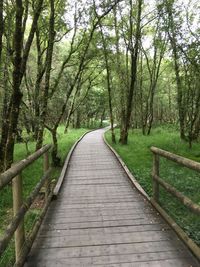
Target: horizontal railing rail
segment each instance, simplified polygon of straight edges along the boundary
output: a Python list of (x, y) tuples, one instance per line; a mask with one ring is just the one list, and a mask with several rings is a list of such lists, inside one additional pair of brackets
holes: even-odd
[(42, 155), (46, 152), (51, 148), (51, 145), (46, 145), (25, 159), (22, 160), (14, 165), (9, 169), (0, 175), (0, 190), (12, 181), (12, 179), (25, 169), (25, 168), (31, 164), (36, 160), (42, 156), (40, 155)]
[(155, 154), (159, 156), (161, 156), (167, 159), (175, 162), (183, 166), (199, 172), (200, 172), (200, 163), (186, 158), (180, 156), (172, 153), (155, 147), (151, 147), (151, 151)]
[(187, 235), (171, 218), (164, 210), (159, 203), (159, 186), (161, 186), (168, 192), (175, 197), (185, 206), (192, 212), (200, 216), (200, 205), (195, 203), (189, 198), (179, 191), (174, 187), (162, 179), (161, 179), (159, 174), (160, 172), (160, 157), (162, 157), (177, 163), (178, 164), (198, 172), (200, 172), (200, 163), (177, 155), (161, 149), (155, 147), (151, 147), (151, 151), (153, 152), (153, 166), (152, 175), (153, 195), (150, 200), (153, 205), (160, 213), (166, 220), (176, 232), (178, 235), (197, 257), (200, 261), (200, 250), (199, 246), (194, 243)]
[(160, 185), (168, 192), (177, 198), (181, 203), (187, 207), (193, 212), (196, 214), (200, 215), (200, 205), (199, 205), (195, 203), (189, 198), (185, 196), (175, 188), (171, 185), (162, 179), (160, 178), (159, 173), (160, 172), (159, 167), (159, 158), (160, 156), (172, 161), (173, 161), (183, 166), (199, 172), (200, 172), (200, 163), (191, 160), (177, 155), (161, 149), (155, 147), (151, 147), (151, 151), (153, 152), (153, 170), (152, 174), (153, 182), (153, 199), (157, 202), (159, 202), (159, 185)]
[[(53, 189), (50, 185), (50, 175), (52, 170), (49, 166), (49, 151), (52, 145), (46, 145), (25, 159), (15, 164), (9, 169), (0, 175), (0, 191), (6, 186), (12, 182), (13, 200), (13, 217), (0, 239), (0, 257), (2, 256), (9, 244), (14, 235), (15, 237), (15, 266), (23, 266), (26, 257), (31, 247), (37, 233), (40, 225), (45, 214), (49, 204), (52, 198), (53, 193)], [(23, 197), (22, 171), (28, 166), (34, 162), (42, 156), (44, 156), (43, 167), (43, 175), (31, 193), (24, 202)], [(43, 186), (45, 190), (45, 200), (43, 208), (35, 223), (32, 231), (26, 239), (26, 235), (25, 237), (24, 217), (38, 195)]]

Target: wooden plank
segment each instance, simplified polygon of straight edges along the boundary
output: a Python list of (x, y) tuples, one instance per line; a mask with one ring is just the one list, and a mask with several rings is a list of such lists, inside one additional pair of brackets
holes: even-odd
[[(169, 259), (167, 260), (158, 261), (138, 262), (133, 262), (135, 263), (130, 262), (122, 263), (118, 263), (102, 265), (101, 264), (95, 265), (94, 264), (90, 265), (91, 264), (84, 265), (80, 263), (81, 264), (77, 265), (75, 266), (88, 267), (98, 266), (115, 267), (161, 267), (183, 267), (187, 266), (192, 267), (198, 267), (198, 265), (190, 265), (190, 259), (184, 259), (184, 263), (183, 264), (183, 260), (177, 259)], [(47, 267), (45, 266), (52, 267), (64, 267), (62, 266), (69, 267), (74, 267), (74, 263), (70, 263), (66, 260), (61, 260), (57, 259), (57, 260), (45, 262), (38, 262), (38, 265), (34, 265), (36, 264), (34, 263), (28, 265), (30, 267)], [(27, 266), (26, 264), (25, 267), (27, 267)]]
[[(111, 203), (102, 203), (98, 202), (100, 203), (95, 203), (83, 204), (85, 203), (77, 204), (69, 204), (65, 203), (64, 206), (65, 209), (71, 209), (84, 208), (82, 209), (89, 208), (102, 208), (106, 207), (113, 208), (115, 207), (120, 208), (127, 208), (125, 207), (135, 208), (144, 207), (145, 205), (144, 203), (132, 202), (125, 202)], [(61, 205), (62, 205), (62, 202), (58, 203)]]
[(48, 229), (60, 229), (58, 230), (67, 229), (81, 229), (90, 228), (109, 227), (115, 227), (124, 226), (137, 225), (156, 224), (160, 223), (160, 220), (156, 219), (149, 221), (151, 220), (145, 219), (139, 219), (135, 220), (117, 220), (119, 221), (112, 220), (106, 221), (88, 222), (76, 222), (70, 223), (54, 223), (53, 221), (42, 225)]
[(64, 236), (68, 236), (72, 235), (73, 236), (78, 235), (101, 234), (102, 232), (110, 234), (115, 233), (130, 233), (139, 232), (158, 231), (168, 231), (170, 228), (168, 226), (159, 224), (148, 224), (144, 225), (133, 225), (114, 227), (103, 227), (95, 228), (75, 229), (65, 229), (61, 230), (49, 229), (41, 228), (40, 237), (51, 237)]
[(47, 221), (45, 218), (44, 224), (68, 224), (69, 228), (70, 227), (74, 224), (73, 223), (78, 225), (79, 224), (88, 223), (98, 223), (99, 226), (103, 226), (109, 225), (107, 226), (112, 226), (111, 222), (114, 222), (113, 225), (121, 225), (126, 224), (135, 225), (139, 223), (144, 224), (161, 223), (161, 221), (159, 217), (155, 218), (149, 216), (149, 218), (146, 216), (138, 215), (133, 218), (133, 216), (126, 215), (124, 216), (118, 216), (118, 219), (116, 220), (117, 215), (111, 217), (107, 216), (106, 218), (102, 216), (92, 216), (94, 217), (87, 216), (82, 217), (84, 218), (79, 218), (82, 216), (70, 217), (69, 215), (69, 219), (67, 219), (68, 217), (63, 218), (61, 217), (56, 220), (51, 219), (49, 216)]
[[(175, 264), (176, 263), (182, 262), (182, 266), (191, 266), (192, 262), (192, 266), (196, 266), (195, 261), (191, 261), (188, 257), (185, 256), (185, 251), (181, 251), (177, 252), (173, 251), (166, 251), (164, 252), (147, 253), (133, 254), (118, 254), (106, 256), (94, 257), (90, 257), (62, 258), (60, 257), (56, 259), (52, 259), (50, 260), (48, 259), (44, 261), (44, 260), (39, 261), (40, 265), (38, 266), (42, 266), (42, 264), (46, 264), (46, 266), (57, 266), (58, 263), (60, 267), (61, 266), (97, 266), (102, 265), (104, 266), (110, 264), (115, 264), (132, 263), (132, 266), (135, 266), (135, 263), (139, 263), (143, 265), (139, 265), (144, 267), (144, 263), (146, 264), (150, 262), (154, 262), (160, 263), (160, 266), (163, 266), (162, 263), (166, 263), (170, 260), (171, 261)], [(174, 267), (176, 266), (178, 265), (174, 265)]]
[[(56, 212), (56, 210), (54, 211), (54, 215), (58, 217), (56, 218), (69, 218), (84, 217), (99, 217), (99, 216), (103, 217), (122, 215), (127, 215), (132, 216), (140, 214), (151, 213), (152, 215), (156, 213), (151, 211), (153, 210), (148, 209), (144, 209), (142, 210), (138, 209), (132, 210), (124, 210), (126, 209), (118, 210), (111, 210), (113, 209), (107, 210), (88, 210), (82, 209), (84, 210), (77, 210), (71, 211), (70, 213), (62, 212)], [(49, 213), (46, 218), (47, 222), (51, 217), (52, 219), (52, 212), (51, 214)]]
[(85, 236), (86, 235), (78, 236), (68, 236), (46, 237), (38, 237), (38, 248), (49, 248), (54, 247), (58, 248), (63, 247), (90, 246), (102, 245), (111, 244), (117, 244), (145, 242), (147, 243), (151, 242), (172, 240), (172, 241), (177, 239), (177, 237), (173, 235), (173, 233), (167, 231), (163, 232), (162, 231), (158, 232), (154, 231), (148, 231), (148, 236), (146, 232), (141, 232), (137, 233), (137, 232), (131, 235), (128, 233), (118, 233), (106, 234), (102, 232), (101, 235), (97, 235), (97, 234)]
[(171, 251), (177, 251), (177, 245), (180, 251), (185, 251), (185, 247), (177, 243), (172, 244), (171, 242), (167, 241), (157, 241), (159, 242), (154, 242), (154, 246), (149, 246), (149, 244), (141, 242), (142, 243), (120, 244), (114, 244), (98, 246), (95, 247), (91, 246), (80, 247), (62, 248), (56, 249), (58, 248), (50, 248), (38, 250), (37, 248), (33, 248), (32, 252), (31, 252), (29, 260), (34, 258), (38, 260), (54, 260), (56, 252), (58, 258), (82, 257), (92, 257), (96, 256), (96, 257), (108, 255), (119, 254), (123, 255), (132, 253), (136, 254), (143, 253), (147, 253)]
[[(138, 205), (136, 202), (133, 209), (132, 205), (131, 207), (117, 206), (118, 207), (112, 206), (107, 206), (89, 207), (83, 207), (85, 208), (79, 207), (75, 207), (75, 208), (71, 206), (70, 207), (66, 206), (62, 207), (61, 203), (59, 203), (59, 208), (57, 208), (57, 213), (66, 213), (78, 211), (82, 212), (84, 211), (88, 212), (93, 211), (110, 211), (112, 210), (118, 212), (116, 211), (127, 210), (136, 210), (140, 209), (141, 211), (145, 209), (146, 208), (144, 204), (144, 206)], [(49, 212), (52, 212), (50, 213), (56, 212), (56, 207), (54, 206), (49, 209)], [(81, 216), (81, 213), (80, 214)]]

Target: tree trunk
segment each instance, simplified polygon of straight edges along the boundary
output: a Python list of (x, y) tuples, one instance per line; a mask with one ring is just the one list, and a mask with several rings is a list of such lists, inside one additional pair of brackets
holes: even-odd
[(11, 104), (9, 102), (9, 93), (7, 89), (8, 87), (8, 80), (9, 82), (8, 71), (7, 66), (9, 65), (8, 60), (8, 50), (6, 49), (5, 61), (3, 75), (3, 89), (4, 93), (3, 100), (2, 117), (1, 124), (1, 131), (0, 150), (0, 172), (2, 172), (3, 171), (5, 166), (4, 162), (5, 158), (6, 144), (8, 135), (9, 123), (9, 116), (11, 108)]
[(170, 31), (169, 30), (168, 34), (172, 48), (174, 60), (174, 68), (176, 77), (177, 91), (177, 99), (179, 115), (180, 133), (180, 137), (185, 140), (185, 111), (183, 101), (183, 92), (181, 78), (180, 74), (179, 59), (177, 46), (177, 42), (176, 37), (174, 20), (173, 15), (173, 10), (172, 12), (173, 7), (173, 3), (174, 1), (169, 2), (166, 3), (166, 8), (168, 16), (169, 27)]
[(125, 89), (127, 85), (126, 83), (124, 86), (124, 81), (126, 78), (123, 74), (121, 70), (122, 68), (120, 58), (119, 40), (120, 40), (119, 32), (118, 27), (118, 23), (117, 8), (114, 8), (114, 16), (115, 30), (116, 40), (115, 44), (116, 50), (116, 59), (117, 63), (116, 65), (117, 73), (119, 77), (119, 81), (120, 103), (119, 102), (120, 108), (120, 137), (119, 142), (121, 142), (121, 138), (123, 134), (124, 129), (124, 125), (126, 114), (125, 95)]
[[(6, 169), (10, 167), (13, 161), (13, 157), (14, 149), (15, 139), (17, 132), (18, 119), (19, 117), (21, 100), (23, 95), (20, 89), (20, 87), (24, 74), (26, 70), (26, 65), (28, 58), (35, 31), (38, 19), (42, 8), (43, 0), (39, 0), (37, 8), (34, 14), (33, 20), (27, 41), (23, 51), (23, 32), (24, 28), (23, 21), (23, 0), (16, 0), (15, 30), (13, 38), (14, 42), (14, 58), (13, 62), (12, 85), (12, 93), (10, 102), (9, 123), (8, 133), (6, 143), (4, 163)], [(23, 58), (22, 55), (22, 50), (23, 52)]]
[(138, 58), (139, 44), (141, 36), (141, 25), (140, 27), (141, 22), (142, 0), (138, 0), (137, 20), (136, 27), (135, 39), (135, 43), (134, 48), (132, 44), (133, 32), (133, 26), (132, 15), (133, 17), (132, 10), (132, 1), (130, 1), (131, 6), (130, 17), (130, 35), (131, 41), (130, 39), (131, 53), (131, 78), (127, 101), (127, 108), (125, 120), (124, 120), (122, 129), (121, 130), (120, 140), (121, 144), (127, 144), (128, 140), (128, 131), (130, 127), (130, 123), (132, 111), (133, 99), (134, 92), (137, 73), (137, 62)]
[(0, 0), (0, 68), (1, 66), (1, 61), (2, 47), (2, 40), (4, 28), (3, 13), (3, 0)]
[(101, 32), (102, 39), (104, 52), (104, 56), (106, 69), (106, 80), (107, 82), (108, 98), (109, 109), (110, 117), (111, 131), (112, 143), (116, 143), (116, 140), (114, 130), (114, 119), (113, 114), (112, 99), (111, 78), (111, 74), (109, 66), (108, 57), (108, 53), (106, 45), (106, 40), (105, 40), (101, 22), (99, 20), (99, 24)]
[(38, 27), (37, 27), (36, 31), (36, 35), (37, 53), (37, 74), (34, 91), (34, 112), (35, 118), (34, 137), (36, 141), (38, 138), (39, 127), (40, 115), (40, 92), (42, 79), (44, 75), (45, 71), (45, 66), (43, 66), (42, 61), (42, 55), (41, 46), (40, 33)]
[(103, 122), (105, 114), (105, 108), (104, 108), (102, 113), (101, 116), (99, 127), (100, 128), (104, 127), (103, 126)]
[[(1, 134), (0, 151), (0, 172), (4, 171), (5, 169), (5, 165), (4, 160), (5, 162), (6, 144), (8, 136), (9, 122), (9, 118), (10, 110), (11, 106), (8, 107), (8, 102), (7, 90), (5, 90), (4, 95), (3, 107), (2, 118), (2, 129)], [(7, 85), (7, 80), (6, 83)]]
[(61, 160), (57, 155), (58, 153), (58, 149), (57, 134), (57, 128), (53, 128), (55, 129), (52, 129), (51, 133), (52, 135), (53, 145), (52, 154), (51, 152), (52, 157), (52, 161), (54, 166), (60, 166)]
[[(0, 151), (0, 173), (3, 169), (3, 165), (4, 153), (5, 144), (4, 139), (5, 133), (4, 133), (7, 129), (8, 128), (4, 128), (4, 120), (6, 121), (5, 111), (7, 107), (6, 104), (7, 104), (7, 100), (5, 101), (7, 93), (7, 90), (4, 90), (4, 96), (2, 118), (2, 132), (1, 136)], [(4, 28), (3, 13), (3, 0), (0, 0), (0, 81), (1, 79), (1, 73), (3, 73), (1, 65), (2, 47), (2, 41)]]
[(48, 101), (49, 92), (50, 82), (51, 71), (52, 61), (53, 52), (55, 33), (54, 29), (55, 23), (55, 15), (54, 0), (50, 0), (50, 4), (51, 10), (49, 24), (49, 32), (48, 45), (46, 57), (46, 61), (45, 63), (46, 67), (45, 80), (45, 84), (44, 93), (42, 99), (42, 104), (40, 120), (39, 125), (38, 136), (37, 140), (36, 149), (37, 150), (41, 148), (43, 143), (43, 136), (45, 123), (47, 111)]
[(5, 165), (6, 169), (10, 167), (13, 161), (13, 154), (14, 148), (15, 138), (17, 131), (17, 127), (20, 108), (21, 101), (22, 97), (22, 92), (20, 91), (21, 75), (22, 52), (23, 38), (22, 26), (23, 10), (23, 5), (22, 0), (16, 0), (16, 9), (15, 24), (14, 43), (14, 47), (15, 55), (13, 65), (14, 65), (13, 74), (13, 92), (11, 97), (11, 101), (10, 105), (11, 107), (9, 119), (9, 126), (7, 140), (5, 158)]
[(80, 111), (81, 110), (77, 109), (76, 114), (76, 123), (75, 128), (78, 129), (81, 127), (81, 116)]

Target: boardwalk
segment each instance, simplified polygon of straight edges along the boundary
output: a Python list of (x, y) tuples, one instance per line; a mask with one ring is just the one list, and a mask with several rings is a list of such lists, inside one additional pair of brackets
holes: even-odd
[(108, 148), (104, 143), (102, 137), (103, 130), (97, 130), (86, 135), (78, 145), (73, 154), (70, 163), (61, 191), (57, 200), (52, 202), (32, 250), (25, 265), (26, 267), (47, 266), (49, 267), (64, 266), (101, 266), (144, 267), (149, 266), (156, 267), (160, 266), (165, 267), (171, 266), (178, 267), (200, 266), (175, 234), (150, 205), (137, 191), (130, 183), (124, 171)]

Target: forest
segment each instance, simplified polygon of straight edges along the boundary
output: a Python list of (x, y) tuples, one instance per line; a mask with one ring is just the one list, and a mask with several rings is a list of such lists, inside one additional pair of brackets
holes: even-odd
[(165, 124), (175, 125), (180, 133), (180, 138), (188, 143), (190, 147), (198, 140), (200, 131), (199, 47), (199, 5), (198, 1), (133, 1), (80, 1), (72, 3), (68, 1), (16, 1), (16, 3), (1, 0), (0, 15), (0, 50), (1, 82), (0, 95), (1, 129), (0, 162), (1, 170), (5, 170), (12, 164), (15, 143), (36, 140), (36, 150), (42, 146), (44, 133), (47, 129), (51, 134), (54, 145), (53, 160), (55, 164), (59, 163), (57, 140), (57, 130), (60, 124), (65, 125), (65, 133), (70, 124), (76, 127), (92, 127), (93, 123), (99, 121), (100, 127), (103, 120), (110, 119), (112, 132), (112, 141), (116, 142), (113, 126), (115, 122), (120, 128), (120, 144), (127, 144), (129, 129), (140, 128), (143, 135), (150, 135), (152, 127)]
[[(59, 0), (0, 0), (0, 160), (0, 173), (10, 168), (14, 161), (21, 159), (41, 148), (46, 142), (54, 144), (51, 154), (53, 167), (62, 166), (64, 152), (59, 145), (61, 137), (67, 142), (73, 129), (78, 129), (81, 134), (87, 129), (99, 128), (110, 125), (111, 129), (105, 136), (122, 156), (147, 191), (151, 194), (150, 183), (145, 180), (150, 174), (150, 167), (141, 166), (146, 160), (145, 156), (151, 145), (159, 146), (200, 162), (199, 142), (200, 137), (200, 5), (198, 0), (104, 0), (81, 0), (77, 1)], [(199, 176), (195, 174), (192, 191), (197, 190), (195, 200), (199, 201), (199, 189), (195, 188), (196, 182), (200, 186)], [(185, 226), (192, 237), (199, 222), (195, 218), (195, 226)], [(198, 244), (200, 239), (199, 231), (193, 237)], [(188, 191), (188, 185), (184, 183), (186, 187), (182, 190)], [(16, 156), (23, 146), (23, 152)], [(135, 161), (131, 162), (132, 154)]]

